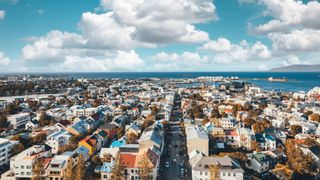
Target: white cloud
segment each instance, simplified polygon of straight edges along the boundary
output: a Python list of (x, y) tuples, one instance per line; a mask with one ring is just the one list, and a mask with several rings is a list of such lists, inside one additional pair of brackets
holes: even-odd
[(317, 30), (305, 29), (303, 30), (294, 30), (287, 34), (279, 33), (271, 33), (269, 36), (273, 43), (273, 45), (274, 49), (278, 50), (293, 51), (315, 51), (320, 50), (320, 30)]
[(1, 52), (0, 50), (0, 65), (3, 66), (9, 65), (11, 61), (7, 56), (5, 56), (4, 52)]
[(23, 58), (27, 60), (41, 60), (50, 59), (48, 60), (63, 58), (64, 56), (77, 54), (77, 55), (84, 51), (82, 48), (84, 47), (87, 41), (82, 36), (75, 33), (71, 33), (54, 30), (48, 33), (42, 37), (35, 37), (29, 38), (32, 42), (31, 44), (27, 44), (22, 50)]
[(320, 2), (316, 1), (310, 1), (304, 4), (302, 1), (290, 0), (260, 0), (259, 2), (265, 5), (267, 9), (263, 13), (264, 16), (272, 17), (273, 19), (268, 22), (264, 24), (259, 25), (256, 27), (252, 27), (251, 32), (259, 34), (267, 34), (273, 32), (285, 32), (293, 28), (297, 28), (302, 27), (312, 29), (320, 29), (320, 23), (319, 19), (320, 15)]
[(209, 60), (207, 56), (201, 56), (199, 53), (195, 52), (184, 52), (180, 54), (175, 53), (169, 54), (165, 52), (161, 52), (156, 55), (150, 58), (153, 60), (156, 65), (163, 67), (171, 66), (172, 67), (181, 67), (179, 68), (188, 67), (198, 67), (205, 66), (208, 62), (209, 64)]
[(1, 10), (0, 11), (0, 20), (3, 20), (5, 18), (6, 12), (7, 11)]
[(283, 61), (283, 65), (286, 66), (293, 65), (302, 64), (302, 63), (299, 58), (300, 57), (294, 56), (290, 56), (286, 58), (288, 59)]
[(224, 38), (218, 38), (218, 40), (216, 41), (210, 41), (204, 44), (200, 49), (206, 50), (217, 51), (230, 51), (232, 47), (231, 48), (231, 44), (229, 40)]
[(229, 63), (237, 61), (239, 62), (243, 62), (251, 60), (258, 60), (271, 58), (272, 54), (269, 50), (267, 46), (262, 43), (258, 41), (255, 44), (251, 45), (247, 42), (243, 41), (238, 44), (232, 44), (228, 39), (222, 38), (220, 38), (216, 41), (210, 41), (206, 43), (201, 47), (198, 49), (206, 50), (213, 53), (213, 60), (218, 63)]
[(144, 61), (140, 59), (139, 55), (137, 54), (133, 51), (127, 52), (121, 51), (117, 51), (117, 53), (112, 57), (106, 56), (100, 59), (92, 57), (67, 56), (64, 62), (59, 66), (59, 70), (68, 71), (74, 71), (72, 72), (79, 71), (84, 71), (88, 72), (99, 71), (134, 71), (141, 70), (141, 67), (145, 66), (144, 65)]
[(215, 7), (211, 0), (160, 0), (162, 1), (154, 0), (139, 0), (135, 1), (125, 0), (101, 0), (101, 4), (106, 10), (110, 10), (114, 12), (115, 18), (120, 24), (136, 28), (133, 34), (133, 38), (142, 42), (159, 44), (176, 43), (190, 43), (207, 41), (209, 37), (207, 33), (197, 29), (193, 24), (202, 23), (218, 19), (215, 13)]
[(38, 9), (37, 11), (38, 15), (39, 13), (40, 15), (45, 13), (46, 12), (42, 9)]

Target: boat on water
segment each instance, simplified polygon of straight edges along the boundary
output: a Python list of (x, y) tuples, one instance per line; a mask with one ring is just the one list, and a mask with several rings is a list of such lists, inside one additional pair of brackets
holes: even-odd
[(284, 77), (282, 78), (276, 78), (270, 77), (269, 76), (268, 81), (273, 82), (288, 82), (288, 79)]

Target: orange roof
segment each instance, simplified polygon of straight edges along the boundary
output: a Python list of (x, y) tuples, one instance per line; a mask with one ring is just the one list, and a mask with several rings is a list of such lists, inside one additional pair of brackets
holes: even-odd
[(232, 130), (233, 131), (225, 131), (226, 135), (233, 136), (238, 136), (238, 133), (236, 131)]
[(135, 167), (136, 155), (132, 154), (120, 154), (120, 158), (121, 164), (127, 168), (133, 168)]

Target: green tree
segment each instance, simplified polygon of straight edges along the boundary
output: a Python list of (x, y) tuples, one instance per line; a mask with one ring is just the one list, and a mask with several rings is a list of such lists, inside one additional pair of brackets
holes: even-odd
[(24, 150), (25, 148), (23, 144), (21, 143), (14, 145), (11, 150), (11, 155), (14, 156), (18, 154)]
[(45, 111), (43, 111), (40, 113), (39, 120), (39, 124), (41, 127), (49, 125), (51, 120), (51, 117), (47, 115)]
[(33, 138), (33, 143), (36, 144), (43, 144), (46, 139), (46, 134), (42, 133), (38, 134)]

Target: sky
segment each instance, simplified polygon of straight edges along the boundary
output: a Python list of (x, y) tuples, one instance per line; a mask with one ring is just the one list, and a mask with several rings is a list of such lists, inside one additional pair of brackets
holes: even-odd
[(147, 0), (21, 0), (0, 0), (0, 72), (138, 72), (213, 71), (266, 71), (275, 67), (299, 64), (320, 64), (320, 5), (320, 1), (312, 0), (297, 1), (292, 0)]

